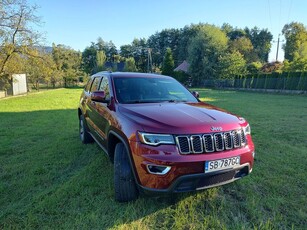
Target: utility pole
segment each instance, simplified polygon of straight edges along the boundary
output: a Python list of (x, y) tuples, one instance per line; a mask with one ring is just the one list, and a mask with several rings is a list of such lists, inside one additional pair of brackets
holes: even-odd
[[(276, 62), (278, 62), (278, 58), (279, 48), (279, 44), (280, 42), (284, 42), (284, 40), (280, 41), (280, 33), (278, 36), (277, 45), (276, 58)], [(275, 40), (275, 42), (276, 42), (276, 41)]]
[(152, 49), (151, 48), (147, 48), (148, 54), (147, 72), (150, 73), (152, 73), (152, 60), (151, 51)]
[(279, 47), (280, 37), (280, 33), (278, 36), (277, 46), (276, 59), (276, 63), (278, 61), (278, 57)]
[(151, 53), (153, 48), (149, 48), (139, 47), (137, 49), (141, 51), (143, 50), (147, 51), (147, 71), (148, 73), (152, 73), (152, 57)]

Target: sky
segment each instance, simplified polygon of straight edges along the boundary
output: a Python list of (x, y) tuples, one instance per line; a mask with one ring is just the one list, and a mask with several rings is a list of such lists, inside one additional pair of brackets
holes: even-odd
[[(164, 29), (176, 28), (180, 29), (187, 25), (202, 23), (207, 23), (222, 26), (224, 22), (238, 28), (252, 28), (256, 26), (261, 29), (267, 29), (274, 35), (269, 61), (275, 61), (276, 57), (278, 36), (281, 32), (284, 25), (293, 21), (299, 22), (307, 26), (307, 0), (150, 0), (56, 0), (27, 0), (32, 4), (36, 4), (40, 7), (35, 14), (41, 17), (42, 25), (37, 29), (45, 33), (45, 45), (50, 46), (54, 43), (67, 45), (76, 50), (82, 51), (99, 37), (106, 41), (112, 41), (119, 49), (121, 45), (131, 44), (134, 38), (147, 38), (151, 35)], [(284, 53), (281, 47), (284, 42), (284, 38), (280, 35), (280, 46), (278, 60), (282, 62)]]

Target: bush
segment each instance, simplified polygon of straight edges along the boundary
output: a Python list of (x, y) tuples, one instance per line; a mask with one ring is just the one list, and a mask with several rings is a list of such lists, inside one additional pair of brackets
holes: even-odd
[(275, 72), (270, 74), (251, 74), (243, 76), (236, 76), (234, 80), (234, 88), (242, 88), (263, 89), (267, 89), (290, 90), (307, 90), (307, 74), (304, 72), (287, 72), (279, 73)]
[(303, 72), (302, 71), (298, 85), (298, 88), (296, 89), (301, 90), (306, 90), (307, 88), (307, 74)]
[(297, 72), (293, 73), (289, 73), (289, 75), (288, 75), (285, 87), (288, 90), (297, 90), (298, 86), (298, 85), (300, 78), (301, 73), (300, 72)]

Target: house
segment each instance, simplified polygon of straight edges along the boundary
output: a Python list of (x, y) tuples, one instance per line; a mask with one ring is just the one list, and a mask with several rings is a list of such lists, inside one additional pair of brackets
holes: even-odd
[(181, 71), (187, 73), (188, 73), (189, 64), (188, 63), (185, 59), (179, 66), (174, 69), (174, 71), (178, 71), (177, 72)]

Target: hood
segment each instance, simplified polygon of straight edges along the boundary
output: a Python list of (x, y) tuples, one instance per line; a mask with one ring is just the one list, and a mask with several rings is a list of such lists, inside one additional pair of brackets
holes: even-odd
[(212, 132), (212, 127), (222, 128), (222, 131), (226, 131), (236, 129), (240, 127), (238, 117), (211, 105), (202, 102), (196, 103), (167, 103), (133, 104), (121, 104), (119, 107), (119, 112), (124, 116), (141, 126), (145, 132), (178, 134), (184, 134), (188, 133), (192, 134)]

